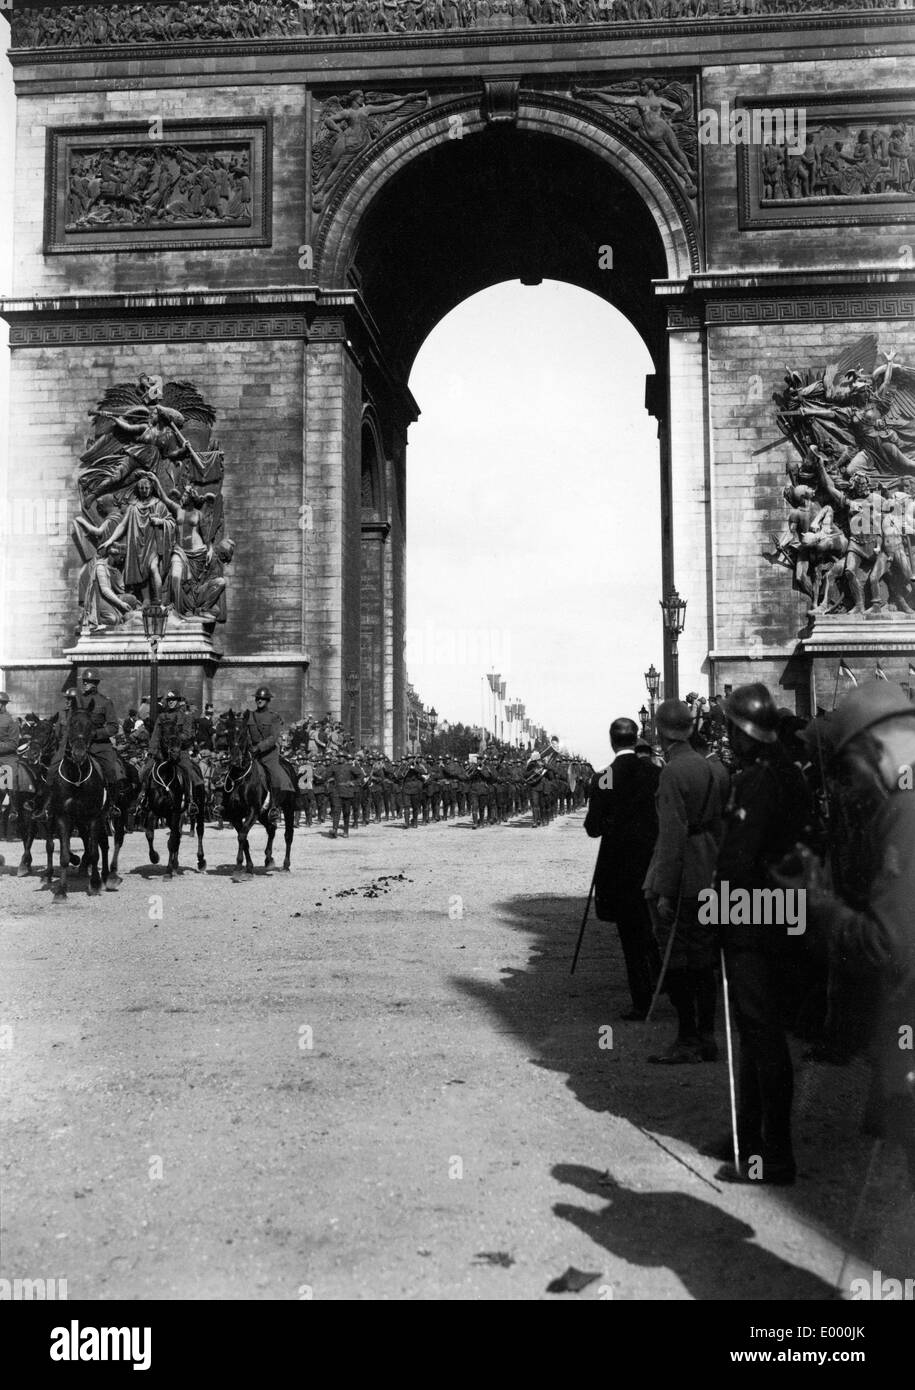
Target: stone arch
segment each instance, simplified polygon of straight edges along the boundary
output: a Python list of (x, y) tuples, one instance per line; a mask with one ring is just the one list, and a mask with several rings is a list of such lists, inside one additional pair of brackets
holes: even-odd
[(363, 523), (385, 521), (387, 517), (385, 478), (385, 459), (381, 428), (375, 408), (369, 402), (363, 406), (361, 428), (361, 510)]
[[(619, 127), (603, 115), (559, 94), (520, 92), (516, 125), (518, 129), (568, 139), (592, 153), (638, 192), (655, 224), (663, 245), (669, 279), (682, 280), (701, 268), (701, 245), (691, 204), (661, 159), (646, 146), (622, 138)], [(355, 253), (360, 225), (369, 207), (388, 181), (416, 158), (455, 137), (456, 128), (465, 139), (483, 131), (487, 126), (478, 97), (468, 95), (439, 105), (406, 120), (368, 147), (351, 165), (333, 193), (319, 223), (314, 245), (322, 284), (343, 286)]]

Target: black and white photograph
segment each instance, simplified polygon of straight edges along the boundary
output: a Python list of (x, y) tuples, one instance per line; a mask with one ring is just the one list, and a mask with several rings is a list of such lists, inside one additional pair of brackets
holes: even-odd
[(147, 4), (7, 0), (0, 8), (0, 1300), (14, 1303), (30, 1366), (121, 1361), (125, 1370), (178, 1370), (155, 1331), (207, 1304), (228, 1330), (237, 1303), (311, 1327), (290, 1302), (602, 1302), (614, 1347), (676, 1370), (688, 1335), (708, 1341), (709, 1362), (876, 1366), (899, 1317), (870, 1304), (915, 1302), (915, 4), (900, 0), (186, 0)]

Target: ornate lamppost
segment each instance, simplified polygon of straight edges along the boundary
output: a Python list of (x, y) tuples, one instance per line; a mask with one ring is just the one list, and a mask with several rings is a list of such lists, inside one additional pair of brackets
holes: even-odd
[(349, 698), (349, 717), (350, 735), (355, 740), (355, 709), (356, 699), (360, 686), (360, 675), (356, 672), (351, 672), (346, 677), (346, 688)]
[(669, 642), (670, 678), (666, 686), (666, 695), (670, 698), (679, 698), (678, 677), (678, 639), (684, 630), (687, 601), (681, 598), (674, 587), (660, 603), (663, 613), (664, 629)]
[(431, 729), (430, 750), (430, 754), (434, 752), (436, 728), (438, 720), (438, 715), (434, 705), (429, 711), (429, 721)]
[(649, 697), (650, 712), (649, 716), (650, 722), (650, 736), (653, 744), (656, 735), (655, 722), (655, 716), (660, 686), (660, 674), (652, 663), (644, 678)]
[(168, 620), (168, 608), (160, 603), (151, 603), (143, 607), (142, 614), (144, 630), (150, 649), (150, 733), (154, 727), (158, 711), (158, 650), (160, 641), (164, 637)]
[(649, 733), (649, 726), (650, 716), (649, 711), (643, 704), (638, 713), (641, 726), (641, 736), (643, 740), (647, 740)]

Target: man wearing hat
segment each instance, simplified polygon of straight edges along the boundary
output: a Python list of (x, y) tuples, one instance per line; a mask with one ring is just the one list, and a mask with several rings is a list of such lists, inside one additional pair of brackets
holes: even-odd
[[(99, 690), (100, 678), (95, 670), (87, 669), (81, 679), (82, 690), (73, 697), (66, 691), (67, 714), (78, 711), (87, 712), (90, 716), (93, 729), (90, 752), (99, 765), (109, 791), (114, 791), (124, 778), (122, 766), (111, 740), (118, 734), (120, 724), (113, 704), (109, 697)], [(62, 725), (57, 747), (50, 761), (47, 778), (48, 790), (37, 817), (46, 814), (50, 802), (53, 778), (65, 754), (69, 729), (69, 716)]]
[(543, 764), (539, 751), (534, 750), (531, 754), (524, 770), (524, 783), (530, 802), (532, 814), (532, 825), (535, 829), (543, 824), (543, 806), (544, 802), (543, 783), (546, 773), (546, 768)]
[(591, 780), (588, 811), (584, 823), (585, 832), (592, 838), (601, 837), (594, 879), (595, 911), (599, 920), (616, 923), (624, 956), (633, 1010), (623, 1017), (628, 1021), (645, 1019), (660, 971), (660, 962), (642, 886), (658, 834), (656, 796), (660, 774), (652, 762), (635, 756), (639, 728), (630, 718), (618, 718), (610, 725), (610, 740), (615, 759), (605, 773), (595, 773)]
[(728, 773), (716, 759), (707, 759), (689, 745), (694, 726), (693, 714), (685, 702), (671, 698), (661, 703), (656, 714), (656, 726), (666, 761), (658, 783), (658, 837), (643, 885), (659, 947), (669, 955), (665, 979), (667, 991), (678, 1016), (678, 1036), (664, 1053), (648, 1057), (650, 1062), (673, 1065), (717, 1060), (714, 1032), (716, 1001), (716, 929), (699, 921), (699, 894), (712, 885), (729, 786)]
[[(740, 1173), (723, 1175), (781, 1185), (792, 1183), (796, 1175), (791, 1135), (793, 1072), (786, 1031), (792, 982), (806, 972), (806, 948), (800, 934), (789, 934), (786, 922), (728, 922), (720, 928), (739, 1048), (737, 1087), (737, 1136)], [(755, 683), (737, 687), (724, 703), (729, 741), (739, 767), (733, 782), (717, 869), (718, 892), (750, 891), (773, 888), (772, 869), (808, 834), (812, 812), (805, 778), (779, 742), (779, 712), (766, 685)]]
[(793, 877), (773, 875), (783, 888), (806, 889), (807, 933), (829, 958), (831, 980), (839, 983), (845, 1010), (834, 1026), (853, 1037), (853, 1050), (867, 1050), (874, 1073), (866, 1123), (873, 1134), (901, 1146), (906, 1156), (910, 1183), (915, 1191), (915, 1051), (911, 1045), (915, 1019), (915, 706), (895, 682), (873, 681), (848, 693), (828, 722), (831, 773), (843, 814), (834, 816), (833, 889), (826, 889), (817, 862), (806, 856), (803, 872)]
[(180, 692), (170, 688), (165, 695), (165, 709), (157, 718), (150, 741), (148, 758), (140, 774), (142, 798), (138, 803), (135, 815), (138, 820), (145, 814), (144, 801), (150, 777), (155, 766), (167, 759), (170, 746), (175, 742), (180, 746), (180, 752), (178, 762), (190, 795), (195, 788), (203, 785), (202, 773), (198, 763), (190, 757), (190, 751), (194, 745), (196, 736), (196, 721), (190, 712), (182, 709)]
[(272, 798), (271, 814), (275, 824), (280, 819), (276, 797), (283, 792), (297, 792), (297, 787), (282, 761), (279, 752), (279, 738), (284, 724), (279, 714), (270, 710), (272, 693), (268, 687), (260, 686), (254, 694), (255, 710), (248, 714), (250, 737), (253, 751), (267, 775)]

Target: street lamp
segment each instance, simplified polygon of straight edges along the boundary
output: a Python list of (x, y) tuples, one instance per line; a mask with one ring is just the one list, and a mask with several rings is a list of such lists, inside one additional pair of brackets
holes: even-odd
[(346, 677), (346, 689), (349, 697), (350, 713), (349, 722), (351, 735), (355, 741), (355, 707), (356, 699), (360, 686), (360, 675), (356, 672), (351, 672)]
[(151, 603), (143, 607), (142, 612), (144, 631), (150, 647), (150, 733), (155, 725), (158, 709), (158, 652), (159, 644), (166, 631), (168, 620), (168, 607), (158, 603)]
[(431, 730), (430, 753), (434, 751), (434, 746), (436, 729), (438, 718), (437, 712), (434, 706), (429, 710), (429, 719)]
[(669, 641), (670, 661), (670, 674), (669, 687), (665, 691), (669, 698), (678, 698), (678, 639), (684, 630), (687, 601), (681, 598), (674, 587), (658, 605), (662, 607), (664, 628)]
[(650, 717), (649, 710), (643, 705), (638, 712), (638, 716), (641, 724), (641, 738), (646, 739), (648, 735), (648, 729)]
[(652, 663), (644, 678), (649, 696), (650, 714), (650, 726), (652, 741), (655, 735), (655, 714), (660, 687), (660, 674)]

